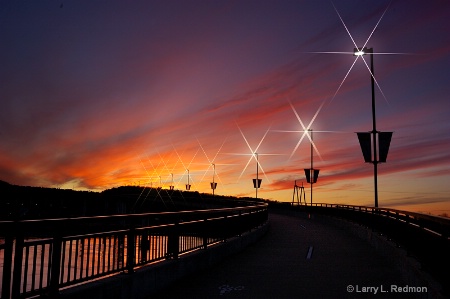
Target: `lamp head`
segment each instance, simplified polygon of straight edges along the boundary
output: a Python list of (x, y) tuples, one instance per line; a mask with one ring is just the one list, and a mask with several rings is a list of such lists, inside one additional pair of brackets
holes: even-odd
[(354, 48), (354, 56), (362, 56), (368, 53), (372, 53), (372, 49), (369, 49), (365, 47), (364, 48), (358, 49), (359, 48)]

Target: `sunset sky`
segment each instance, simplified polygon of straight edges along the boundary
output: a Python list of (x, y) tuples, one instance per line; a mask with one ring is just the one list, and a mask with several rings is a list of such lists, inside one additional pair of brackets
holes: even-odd
[(193, 191), (210, 192), (212, 178), (218, 183), (216, 195), (255, 196), (251, 179), (256, 177), (256, 163), (250, 154), (256, 150), (260, 163), (259, 176), (263, 179), (259, 197), (282, 201), (292, 201), (294, 180), (305, 185), (309, 203), (310, 187), (305, 181), (303, 169), (310, 167), (310, 143), (308, 137), (302, 137), (305, 128), (314, 129), (314, 168), (320, 169), (319, 181), (314, 186), (314, 202), (373, 205), (373, 164), (365, 164), (355, 132), (372, 130), (370, 73), (364, 61), (370, 66), (370, 56), (357, 59), (353, 54), (354, 44), (374, 49), (375, 94), (378, 131), (394, 131), (387, 162), (378, 166), (379, 206), (438, 214), (450, 212), (450, 2), (445, 0), (343, 1), (224, 1), (87, 1), (21, 1), (0, 2), (0, 179), (13, 184), (99, 191), (122, 185), (161, 186), (167, 189), (173, 178), (176, 189), (183, 189), (189, 176)]

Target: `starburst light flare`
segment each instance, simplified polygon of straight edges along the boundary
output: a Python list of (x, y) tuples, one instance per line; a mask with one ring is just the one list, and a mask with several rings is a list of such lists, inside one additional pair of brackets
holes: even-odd
[[(391, 0), (384, 10), (362, 47), (358, 47), (358, 46), (350, 32), (341, 15), (335, 5), (333, 1), (331, 1), (333, 7), (340, 20), (351, 40), (353, 44), (357, 51), (353, 52), (348, 52), (326, 51), (310, 52), (308, 53), (331, 54), (350, 54), (356, 56), (352, 64), (329, 102), (329, 104), (334, 100), (348, 76), (355, 64), (358, 59), (361, 58), (369, 71), (384, 99), (389, 105), (389, 102), (382, 89), (371, 70), (363, 56), (365, 54), (363, 50), (367, 45), (389, 8), (392, 2)], [(371, 55), (401, 55), (405, 54), (408, 55), (411, 53), (371, 53)]]
[[(161, 170), (159, 173), (157, 170), (161, 164), (161, 163), (165, 164), (160, 154), (158, 153), (160, 160), (156, 166), (155, 168), (155, 166), (147, 155), (146, 156), (147, 160), (152, 168), (153, 168), (153, 170), (152, 174), (150, 174), (141, 158), (139, 157), (140, 162), (146, 173), (149, 180), (147, 184), (145, 184), (146, 188), (150, 183), (150, 188), (144, 198), (140, 206), (142, 206), (147, 199), (149, 195), (152, 188), (152, 184), (154, 175), (155, 175), (161, 179), (161, 174), (160, 176)], [(166, 207), (166, 203), (161, 195), (162, 188), (160, 189), (156, 188), (157, 193), (156, 197), (159, 197)], [(141, 192), (132, 207), (134, 209), (136, 206), (139, 200), (142, 196), (145, 189), (144, 187)], [(168, 195), (171, 201), (172, 200), (170, 196), (170, 194), (168, 194)]]
[(208, 165), (208, 166), (203, 175), (200, 181), (201, 182), (203, 181), (206, 175), (212, 166), (214, 169), (215, 175), (216, 175), (221, 185), (224, 186), (224, 185), (219, 175), (219, 174), (215, 168), (215, 165), (234, 165), (232, 164), (228, 164), (224, 163), (220, 164), (215, 162), (217, 157), (221, 151), (228, 137), (226, 137), (212, 159), (209, 158), (203, 146), (198, 138), (196, 138), (198, 143), (208, 162), (201, 165)]
[(270, 129), (270, 126), (269, 128), (265, 133), (256, 147), (255, 150), (252, 149), (247, 139), (239, 126), (237, 125), (240, 132), (246, 144), (250, 151), (250, 157), (248, 161), (240, 175), (238, 179), (239, 180), (240, 179), (250, 163), (252, 159), (256, 159), (255, 160), (258, 166), (262, 171), (267, 180), (268, 180), (267, 176), (266, 176), (265, 172), (260, 163), (256, 157), (256, 154), (258, 150)]
[[(312, 145), (316, 153), (323, 162), (323, 159), (315, 143), (312, 139), (310, 133), (311, 128), (314, 122), (325, 103), (325, 101), (321, 104), (311, 120), (307, 126), (305, 126), (292, 103), (289, 101), (290, 106), (303, 130), (272, 130), (273, 132), (292, 133), (302, 133), (300, 138), (292, 152), (289, 158), (290, 160), (297, 150), (304, 138), (307, 137)], [(324, 133), (347, 133), (349, 132), (335, 131), (331, 131), (314, 131), (315, 133), (319, 132)]]
[[(192, 157), (189, 163), (186, 165), (181, 157), (181, 156), (176, 149), (174, 145), (172, 145), (180, 163), (182, 164), (184, 171), (180, 176), (178, 180), (177, 184), (180, 184), (183, 179), (185, 174), (187, 173), (188, 177), (188, 181), (189, 179), (189, 169), (197, 155), (200, 149), (198, 147), (195, 153)], [(191, 183), (195, 185), (194, 180), (192, 180)]]
[(322, 108), (325, 103), (326, 102), (322, 102), (318, 109), (309, 123), (308, 126), (305, 126), (297, 112), (294, 107), (292, 103), (289, 101), (290, 106), (293, 111), (303, 130), (301, 131), (295, 131), (298, 132), (303, 133), (298, 142), (296, 146), (292, 152), (289, 158), (290, 160), (294, 154), (305, 137), (306, 135), (313, 146), (314, 149), (320, 158), (322, 159), (321, 155), (316, 146), (309, 133), (309, 131), (311, 127)]

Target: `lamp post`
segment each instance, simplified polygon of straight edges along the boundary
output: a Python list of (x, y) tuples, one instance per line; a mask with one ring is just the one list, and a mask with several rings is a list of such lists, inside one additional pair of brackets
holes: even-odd
[(185, 169), (187, 170), (187, 179), (186, 190), (189, 191), (191, 187), (189, 180), (189, 169)]
[(377, 170), (377, 161), (376, 156), (377, 158), (376, 132), (377, 134), (376, 125), (375, 93), (374, 84), (374, 78), (373, 55), (373, 48), (369, 49), (365, 47), (363, 49), (359, 49), (355, 48), (354, 51), (354, 56), (361, 56), (366, 54), (370, 54), (370, 60), (371, 82), (372, 108), (372, 123), (373, 125), (372, 132), (373, 160), (372, 162), (374, 166), (374, 206), (378, 208), (378, 193)]
[(213, 169), (213, 177), (211, 185), (212, 193), (213, 191), (213, 195), (214, 197), (216, 186), (217, 188), (217, 182), (216, 184), (214, 180), (215, 178), (215, 165), (216, 164), (212, 163)]
[(256, 188), (256, 193), (255, 198), (258, 199), (258, 188), (260, 188), (261, 183), (262, 179), (259, 179), (259, 175), (258, 177), (259, 171), (259, 166), (258, 157), (258, 153), (254, 153), (254, 154), (256, 158), (256, 179), (253, 179), (253, 183), (255, 190)]
[(173, 173), (171, 173), (171, 175), (172, 181), (170, 186), (170, 190), (174, 190), (174, 184)]
[[(360, 49), (356, 48), (354, 50), (354, 56), (361, 56), (366, 54), (370, 54), (371, 89), (372, 103), (372, 131), (365, 133), (357, 133), (365, 161), (374, 164), (374, 206), (378, 208), (378, 196), (377, 165), (382, 162), (386, 162), (387, 155), (392, 135), (392, 132), (377, 132), (376, 120), (375, 97), (375, 86), (373, 58), (373, 48), (367, 48), (365, 47)], [(379, 144), (377, 147), (377, 134), (379, 140)], [(370, 134), (372, 134), (372, 142), (370, 140)], [(370, 143), (372, 143), (372, 149), (371, 148)]]
[(311, 148), (310, 146), (311, 157), (310, 161), (311, 161), (310, 169), (304, 169), (307, 182), (311, 184), (311, 188), (310, 203), (312, 207), (313, 189), (313, 184), (317, 182), (318, 177), (320, 169), (314, 169), (313, 166), (313, 130), (309, 129), (310, 134)]

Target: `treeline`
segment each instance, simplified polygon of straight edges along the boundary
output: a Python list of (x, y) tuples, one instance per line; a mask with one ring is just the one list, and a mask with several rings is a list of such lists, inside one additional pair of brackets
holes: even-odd
[(171, 190), (133, 186), (125, 186), (105, 190), (101, 192), (83, 191), (77, 191), (69, 189), (65, 189), (23, 186), (19, 186), (0, 181), (0, 220), (43, 219), (107, 215), (172, 211), (199, 209), (205, 209), (243, 205), (235, 197), (211, 195), (194, 191)]

